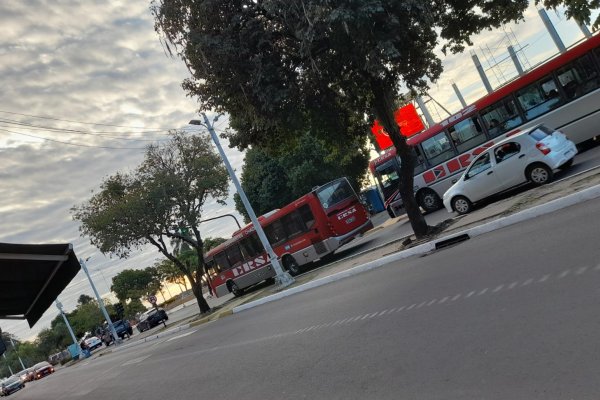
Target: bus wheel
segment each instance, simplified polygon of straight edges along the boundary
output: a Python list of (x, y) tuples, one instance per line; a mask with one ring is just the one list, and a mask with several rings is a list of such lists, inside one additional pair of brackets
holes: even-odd
[(235, 282), (231, 282), (230, 286), (230, 290), (232, 294), (236, 297), (239, 297), (243, 295), (243, 290), (239, 288), (239, 287)]
[(292, 256), (289, 256), (284, 259), (284, 265), (286, 270), (293, 276), (300, 274), (301, 270), (301, 268), (296, 261)]
[(428, 189), (424, 189), (419, 193), (418, 198), (418, 202), (421, 207), (427, 212), (432, 212), (437, 210), (442, 207), (442, 202), (440, 198), (434, 190)]

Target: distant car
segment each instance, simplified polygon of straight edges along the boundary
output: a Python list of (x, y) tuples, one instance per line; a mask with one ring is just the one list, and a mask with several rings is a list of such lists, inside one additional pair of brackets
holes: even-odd
[(511, 136), (486, 150), (479, 155), (455, 184), (446, 191), (443, 197), (444, 205), (449, 212), (455, 211), (460, 214), (465, 214), (472, 211), (474, 203), (490, 196), (504, 191), (527, 182), (537, 185), (542, 185), (552, 181), (554, 170), (567, 168), (571, 166), (577, 151), (575, 144), (562, 133), (551, 129), (543, 125), (536, 126)]
[(45, 361), (37, 364), (33, 366), (35, 378), (37, 380), (42, 378), (53, 373), (55, 371), (53, 366), (49, 363)]
[(21, 380), (24, 382), (29, 382), (34, 380), (34, 372), (33, 367), (31, 367), (14, 374), (20, 376)]
[(3, 396), (7, 396), (15, 392), (24, 388), (25, 384), (19, 375), (13, 375), (3, 382), (0, 387), (0, 391)]
[(164, 309), (152, 309), (147, 311), (140, 317), (140, 321), (137, 325), (137, 329), (141, 332), (148, 330), (156, 326), (162, 322), (168, 320), (168, 317)]
[(92, 337), (85, 339), (84, 341), (89, 351), (92, 351), (100, 347), (102, 347), (102, 341), (97, 337), (96, 336), (92, 336)]
[(127, 320), (123, 319), (124, 320), (119, 320), (115, 322), (113, 322), (113, 325), (118, 336), (123, 340), (126, 335), (128, 338), (133, 334), (133, 330), (132, 328)]

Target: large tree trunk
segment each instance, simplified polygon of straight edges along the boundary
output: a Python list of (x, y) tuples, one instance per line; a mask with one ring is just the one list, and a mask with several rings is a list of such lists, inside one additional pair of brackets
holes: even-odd
[(192, 291), (196, 298), (201, 314), (205, 313), (210, 312), (211, 309), (203, 295), (202, 290), (202, 285), (200, 280), (195, 280), (192, 276), (188, 276), (189, 281), (190, 280)]
[(415, 199), (413, 188), (414, 184), (414, 156), (404, 137), (401, 135), (399, 127), (394, 118), (395, 105), (394, 102), (394, 90), (379, 79), (372, 79), (371, 82), (374, 98), (373, 102), (375, 115), (388, 134), (394, 145), (401, 160), (401, 166), (399, 184), (399, 191), (410, 222), (415, 235), (418, 239), (424, 236), (429, 232), (430, 228), (424, 218)]

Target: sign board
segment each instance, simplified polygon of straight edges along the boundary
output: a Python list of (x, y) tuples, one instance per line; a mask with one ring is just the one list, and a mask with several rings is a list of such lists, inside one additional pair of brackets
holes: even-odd
[(148, 297), (148, 301), (152, 304), (156, 304), (157, 300), (156, 296), (155, 295), (151, 295)]
[[(398, 109), (394, 114), (394, 118), (400, 129), (401, 134), (406, 137), (410, 137), (422, 131), (425, 127), (413, 104), (410, 103)], [(384, 150), (392, 146), (392, 142), (389, 136), (385, 131), (380, 123), (376, 120), (371, 129), (381, 150)]]

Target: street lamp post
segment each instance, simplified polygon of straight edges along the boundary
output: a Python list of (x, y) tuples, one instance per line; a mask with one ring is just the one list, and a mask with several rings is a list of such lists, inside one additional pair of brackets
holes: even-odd
[(104, 303), (97, 290), (92, 280), (85, 262), (81, 257), (79, 260), (80, 264), (86, 275), (89, 281), (94, 293), (96, 297), (101, 310), (109, 326), (109, 328), (114, 339), (115, 344), (119, 344), (120, 340), (113, 325), (110, 317), (106, 310)]
[[(269, 257), (272, 265), (276, 273), (276, 280), (280, 287), (285, 287), (292, 284), (294, 280), (288, 272), (283, 270), (276, 255), (273, 250), (253, 210), (245, 193), (242, 188), (228, 159), (224, 152), (217, 135), (204, 112), (201, 113), (204, 120), (204, 124), (200, 121), (196, 120), (189, 121), (189, 125), (205, 125), (209, 132), (215, 144), (240, 197), (249, 216), (261, 242)], [(216, 122), (218, 116), (212, 121)]]
[(13, 349), (17, 355), (19, 361), (23, 370), (26, 369), (24, 364), (17, 350), (14, 342), (12, 338), (13, 337), (9, 337), (11, 344), (13, 348)]
[(63, 318), (71, 337), (80, 357), (81, 357), (82, 353), (81, 347), (77, 341), (76, 337), (68, 320), (66, 315), (63, 310), (62, 305), (62, 303), (57, 299), (56, 298), (55, 304)]

